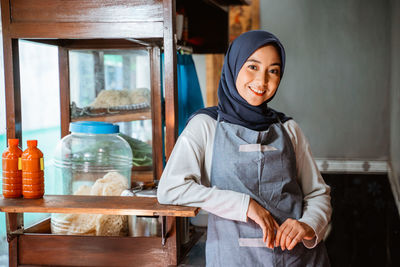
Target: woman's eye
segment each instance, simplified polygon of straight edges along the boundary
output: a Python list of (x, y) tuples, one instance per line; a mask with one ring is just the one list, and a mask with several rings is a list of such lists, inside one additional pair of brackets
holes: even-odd
[(269, 71), (273, 74), (279, 74), (279, 70), (275, 69), (273, 69)]
[(257, 70), (257, 66), (253, 65), (249, 65), (248, 68), (250, 68), (252, 70)]

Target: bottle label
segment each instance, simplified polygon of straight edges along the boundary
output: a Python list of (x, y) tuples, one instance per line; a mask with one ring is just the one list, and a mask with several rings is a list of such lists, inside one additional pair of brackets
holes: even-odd
[(40, 158), (40, 170), (42, 170), (43, 172), (44, 168), (44, 159), (42, 158)]

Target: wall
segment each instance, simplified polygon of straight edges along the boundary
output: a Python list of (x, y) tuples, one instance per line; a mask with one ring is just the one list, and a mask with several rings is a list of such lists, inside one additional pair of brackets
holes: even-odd
[[(391, 116), (394, 127), (390, 128), (390, 114), (396, 111), (390, 108), (390, 43), (391, 37), (390, 0), (332, 0), (261, 0), (260, 5), (261, 29), (273, 32), (281, 39), (287, 51), (287, 67), (278, 93), (271, 106), (291, 116), (298, 122), (311, 143), (313, 153), (316, 158), (346, 159), (388, 160), (391, 152), (393, 158), (395, 148), (390, 152), (390, 129), (394, 130), (399, 120)], [(195, 59), (199, 74), (205, 67), (204, 59), (200, 56)], [(199, 77), (201, 84), (205, 84), (205, 78)], [(205, 95), (205, 87), (201, 87)]]
[(261, 28), (273, 32), (280, 38), (286, 49), (287, 55), (287, 68), (277, 96), (270, 105), (294, 117), (309, 139), (315, 157), (324, 158), (367, 159), (387, 159), (389, 154), (389, 120), (390, 42), (390, 11), (389, 1), (373, 0), (368, 1), (358, 0), (279, 0), (260, 0)]
[(203, 99), (203, 103), (205, 104), (205, 107), (207, 102), (206, 87), (206, 68), (205, 70), (206, 62), (205, 55), (198, 54), (194, 54), (193, 57), (193, 61), (194, 59), (197, 74), (199, 81)]
[(399, 49), (400, 45), (400, 0), (391, 0), (392, 19), (391, 36), (392, 37), (391, 44), (391, 93), (391, 124), (390, 135), (390, 161), (392, 168), (392, 182), (395, 193), (395, 197), (397, 197), (397, 203), (400, 211), (400, 74), (400, 53)]

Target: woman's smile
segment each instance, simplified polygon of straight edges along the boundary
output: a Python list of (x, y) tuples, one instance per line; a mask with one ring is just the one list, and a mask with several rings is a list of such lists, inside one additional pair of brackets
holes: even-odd
[(266, 90), (258, 90), (250, 86), (247, 87), (251, 90), (251, 93), (252, 91), (255, 95), (259, 96), (263, 96), (266, 92)]

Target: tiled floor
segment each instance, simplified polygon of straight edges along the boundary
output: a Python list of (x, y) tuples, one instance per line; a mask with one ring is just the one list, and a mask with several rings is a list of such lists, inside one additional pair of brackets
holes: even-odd
[(400, 223), (399, 214), (395, 204), (390, 186), (386, 175), (324, 175), (324, 179), (332, 187), (332, 203), (333, 207), (332, 226), (332, 230), (326, 241), (326, 243), (332, 266), (360, 266), (364, 267), (371, 266), (400, 266)]
[[(395, 206), (391, 190), (386, 175), (324, 175), (325, 180), (332, 188), (332, 197), (333, 213), (331, 225), (331, 231), (326, 241), (329, 256), (333, 267), (359, 266), (362, 267), (374, 266), (394, 267), (400, 266), (400, 223), (399, 214)], [(190, 252), (180, 266), (190, 267), (196, 267), (205, 266), (205, 242), (206, 236), (204, 235)]]

